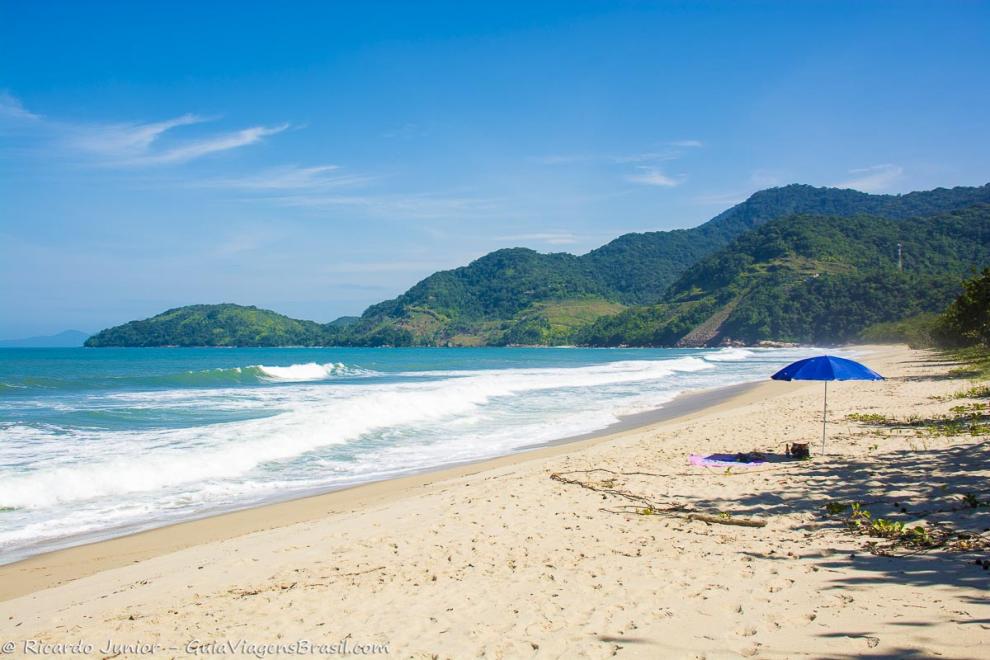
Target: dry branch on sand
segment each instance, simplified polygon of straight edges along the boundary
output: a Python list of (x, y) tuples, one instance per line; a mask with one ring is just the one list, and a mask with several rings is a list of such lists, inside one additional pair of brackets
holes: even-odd
[[(657, 503), (645, 496), (618, 489), (605, 483), (614, 483), (613, 479), (599, 485), (563, 476), (559, 473), (551, 473), (550, 478), (563, 484), (574, 485), (596, 492), (623, 498), (643, 506), (630, 507), (619, 509), (601, 509), (611, 513), (636, 513), (640, 515), (663, 515), (712, 524), (732, 525), (750, 527), (764, 527), (767, 521), (748, 518), (737, 518), (726, 512), (711, 514), (687, 511), (687, 505), (676, 503)], [(626, 475), (608, 470), (583, 470), (570, 473), (588, 473), (596, 471), (604, 471), (621, 476)]]

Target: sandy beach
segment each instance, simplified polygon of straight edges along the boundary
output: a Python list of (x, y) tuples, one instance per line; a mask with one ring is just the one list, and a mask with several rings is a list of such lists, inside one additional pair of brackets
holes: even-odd
[[(990, 507), (966, 507), (963, 496), (990, 499), (990, 445), (986, 436), (926, 434), (917, 428), (852, 420), (850, 414), (929, 420), (971, 400), (950, 397), (972, 386), (968, 380), (946, 377), (951, 366), (922, 351), (886, 346), (864, 348), (861, 359), (889, 380), (830, 383), (828, 455), (809, 461), (772, 460), (759, 466), (722, 469), (690, 466), (689, 455), (759, 451), (782, 458), (786, 442), (808, 442), (819, 453), (822, 384), (764, 382), (720, 403), (648, 425), (478, 463), (224, 515), (35, 557), (0, 569), (0, 638), (16, 656), (53, 644), (80, 645), (89, 655), (186, 657), (197, 654), (256, 655), (320, 645), (412, 658), (627, 657), (919, 657), (978, 658), (990, 656), (990, 572), (973, 562), (989, 558), (986, 551), (893, 550), (888, 557), (868, 551), (869, 537), (848, 532), (841, 515), (827, 515), (824, 505), (861, 503), (874, 514), (913, 525), (943, 522), (979, 534), (990, 528)], [(704, 522), (691, 514), (766, 523), (762, 528)], [(647, 502), (657, 507), (655, 515), (642, 515)]]

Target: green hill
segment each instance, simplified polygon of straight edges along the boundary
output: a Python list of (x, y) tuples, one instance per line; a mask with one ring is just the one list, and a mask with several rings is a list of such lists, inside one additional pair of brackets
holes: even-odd
[[(358, 322), (331, 333), (334, 343), (360, 345), (462, 345), (530, 343), (549, 344), (574, 341), (576, 328), (606, 314), (615, 313), (617, 306), (659, 303), (673, 283), (690, 267), (728, 245), (735, 238), (770, 221), (797, 213), (836, 216), (872, 215), (895, 220), (943, 212), (990, 201), (990, 184), (983, 187), (943, 189), (898, 195), (872, 195), (855, 191), (795, 185), (761, 191), (702, 225), (693, 229), (627, 234), (585, 255), (543, 254), (524, 248), (502, 249), (484, 256), (467, 266), (431, 275), (397, 298), (369, 307)], [(582, 321), (563, 332), (564, 324), (553, 313), (563, 307)]]
[[(539, 313), (538, 302), (546, 310), (546, 303), (567, 300), (572, 311), (587, 303), (587, 309), (608, 313), (617, 311), (616, 305), (601, 306), (612, 293), (581, 258), (568, 254), (541, 254), (529, 249), (515, 248), (492, 252), (464, 267), (431, 275), (397, 298), (370, 307), (357, 323), (346, 328), (342, 339), (347, 343), (379, 345), (441, 345), (449, 343), (464, 345), (515, 343), (515, 334), (532, 335), (514, 327), (519, 323), (532, 327), (535, 315), (540, 317), (537, 323), (549, 322), (549, 315)], [(542, 334), (535, 343), (546, 343)]]
[(232, 304), (194, 305), (172, 309), (145, 320), (134, 321), (102, 331), (86, 340), (85, 347), (217, 346), (311, 346), (325, 344), (325, 328), (315, 322), (298, 320), (267, 310)]
[[(854, 340), (865, 327), (942, 309), (958, 295), (961, 279), (973, 270), (990, 262), (990, 205), (982, 204), (936, 216), (898, 220), (871, 216), (844, 218), (803, 215), (775, 220), (745, 234), (720, 251), (692, 266), (671, 286), (662, 304), (630, 308), (619, 314), (602, 318), (575, 333), (575, 341), (591, 345), (710, 345), (733, 342), (752, 343), (765, 340), (817, 343), (836, 343)], [(904, 271), (898, 269), (898, 243), (902, 244)]]
[(725, 246), (738, 236), (769, 221), (797, 214), (845, 217), (867, 215), (896, 219), (932, 215), (983, 203), (990, 203), (990, 184), (979, 187), (940, 188), (929, 191), (917, 191), (902, 195), (874, 195), (846, 189), (818, 188), (808, 185), (794, 184), (761, 191), (693, 229), (626, 234), (582, 257), (592, 263), (606, 285), (622, 303), (649, 303), (659, 301), (669, 287), (688, 267)]

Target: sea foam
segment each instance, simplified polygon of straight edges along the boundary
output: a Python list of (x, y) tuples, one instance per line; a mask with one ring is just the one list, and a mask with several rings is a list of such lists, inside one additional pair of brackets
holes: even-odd
[(377, 371), (348, 366), (342, 363), (334, 363), (320, 364), (312, 362), (303, 364), (295, 364), (284, 367), (260, 365), (254, 366), (263, 376), (272, 381), (293, 382), (300, 382), (321, 380), (333, 377), (356, 377), (380, 375)]

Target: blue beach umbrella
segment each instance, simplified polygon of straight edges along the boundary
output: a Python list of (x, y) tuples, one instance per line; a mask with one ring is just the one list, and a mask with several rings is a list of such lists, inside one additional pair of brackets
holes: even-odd
[(848, 359), (826, 355), (796, 361), (771, 376), (772, 379), (788, 381), (797, 380), (816, 380), (825, 381), (825, 401), (823, 409), (822, 455), (825, 451), (827, 408), (827, 382), (834, 380), (868, 380), (872, 381), (885, 380), (882, 376), (862, 364)]

